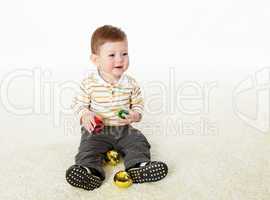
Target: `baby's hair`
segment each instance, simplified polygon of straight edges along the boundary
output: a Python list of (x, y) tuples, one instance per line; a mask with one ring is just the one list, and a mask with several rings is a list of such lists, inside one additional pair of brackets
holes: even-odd
[(120, 28), (112, 26), (113, 25), (105, 25), (96, 29), (92, 35), (91, 42), (91, 48), (92, 54), (98, 54), (100, 46), (107, 42), (114, 42), (123, 41), (127, 39), (127, 37), (126, 35)]

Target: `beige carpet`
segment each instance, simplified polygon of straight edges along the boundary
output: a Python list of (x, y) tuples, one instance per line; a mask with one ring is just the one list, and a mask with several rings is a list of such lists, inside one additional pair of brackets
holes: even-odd
[[(66, 168), (73, 164), (74, 156), (77, 151), (80, 137), (79, 129), (74, 128), (74, 132), (68, 132), (62, 126), (54, 127), (50, 116), (40, 115), (18, 116), (8, 113), (1, 106), (1, 121), (0, 146), (1, 150), (0, 185), (0, 199), (17, 200), (66, 200), (109, 199), (114, 200), (127, 199), (131, 200), (144, 199), (218, 200), (270, 200), (270, 134), (261, 132), (245, 123), (236, 116), (233, 110), (230, 97), (232, 87), (227, 92), (220, 90), (216, 91), (215, 100), (211, 105), (211, 112), (206, 116), (188, 116), (180, 113), (175, 113), (171, 115), (146, 115), (139, 127), (145, 134), (152, 145), (152, 159), (165, 161), (169, 167), (169, 175), (160, 182), (134, 185), (127, 189), (118, 188), (113, 183), (113, 175), (119, 170), (123, 169), (122, 161), (117, 167), (105, 166), (106, 180), (99, 189), (92, 191), (85, 191), (72, 187), (65, 182), (64, 176)], [(212, 128), (205, 132), (199, 130), (199, 121), (212, 123)], [(246, 106), (246, 110), (252, 107), (252, 102), (245, 101), (251, 106)], [(182, 123), (183, 126), (176, 126)]]

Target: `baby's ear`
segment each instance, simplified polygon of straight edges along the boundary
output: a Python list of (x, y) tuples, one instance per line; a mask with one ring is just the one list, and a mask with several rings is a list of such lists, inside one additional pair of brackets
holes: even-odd
[(91, 54), (90, 57), (91, 61), (96, 65), (97, 65), (98, 59), (98, 55), (94, 54)]

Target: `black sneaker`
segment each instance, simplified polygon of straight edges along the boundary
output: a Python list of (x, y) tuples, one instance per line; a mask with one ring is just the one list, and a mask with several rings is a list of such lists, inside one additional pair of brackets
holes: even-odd
[(93, 190), (101, 186), (102, 181), (100, 177), (93, 175), (89, 169), (85, 167), (78, 165), (72, 165), (66, 172), (66, 179), (68, 183), (75, 187), (81, 188), (87, 190)]
[(133, 181), (133, 183), (137, 183), (154, 182), (158, 181), (162, 179), (166, 176), (168, 172), (168, 168), (166, 164), (162, 162), (156, 161), (150, 161), (144, 166), (137, 167), (128, 169), (127, 171)]

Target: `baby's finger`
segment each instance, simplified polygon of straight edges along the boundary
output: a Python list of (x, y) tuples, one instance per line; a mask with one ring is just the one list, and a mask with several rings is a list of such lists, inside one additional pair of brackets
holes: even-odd
[(122, 124), (129, 124), (129, 120), (127, 119), (119, 119), (119, 122)]
[(124, 126), (128, 124), (127, 122), (119, 122), (118, 126), (119, 125), (120, 126)]
[(125, 119), (130, 123), (132, 120), (133, 116), (130, 114), (128, 115), (127, 115)]
[(94, 129), (94, 128), (90, 122), (87, 126), (91, 133)]
[(129, 115), (126, 117), (126, 120), (131, 121), (132, 117), (133, 116)]
[(94, 118), (90, 118), (89, 120), (89, 124), (92, 124), (93, 127), (97, 126), (96, 125), (95, 119)]
[(92, 125), (90, 120), (89, 119), (84, 121), (83, 122), (83, 126), (89, 131), (87, 132), (91, 132), (93, 129)]
[(89, 125), (86, 125), (84, 126), (86, 130), (90, 133), (91, 131), (88, 126)]
[(90, 122), (93, 127), (97, 126), (96, 125), (96, 123), (94, 119), (90, 119), (92, 120)]

